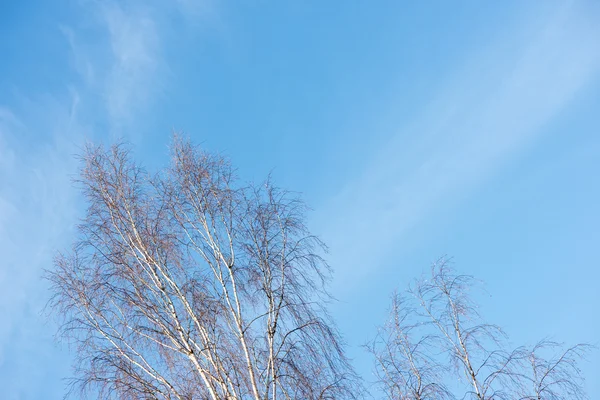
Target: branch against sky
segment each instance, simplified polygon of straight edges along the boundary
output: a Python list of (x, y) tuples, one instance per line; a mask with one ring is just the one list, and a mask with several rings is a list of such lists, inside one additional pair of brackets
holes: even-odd
[(584, 378), (578, 364), (588, 353), (592, 351), (593, 347), (587, 344), (579, 344), (566, 348), (564, 344), (548, 340), (542, 340), (525, 352), (526, 366), (521, 378), (522, 384), (519, 391), (520, 400), (534, 400), (545, 399), (549, 400), (572, 399), (588, 399), (587, 393), (583, 390)]
[(458, 376), (467, 385), (466, 397), (481, 400), (511, 398), (514, 374), (521, 357), (521, 349), (513, 351), (507, 350), (506, 335), (501, 327), (484, 321), (471, 297), (470, 292), (475, 282), (471, 276), (457, 275), (450, 266), (450, 261), (442, 258), (432, 266), (429, 277), (418, 281), (410, 291), (419, 305), (417, 315), (430, 323), (440, 347), (448, 357)]
[(240, 185), (229, 162), (224, 158), (202, 152), (184, 140), (174, 139), (171, 164), (168, 169), (152, 177), (133, 161), (129, 150), (120, 144), (107, 149), (90, 144), (82, 156), (81, 184), (88, 208), (72, 251), (58, 255), (55, 269), (48, 273), (53, 295), (51, 307), (61, 322), (61, 335), (75, 345), (78, 358), (75, 385), (84, 392), (90, 388), (99, 389), (101, 398), (109, 398), (112, 392), (125, 397), (148, 396), (170, 399), (206, 398), (219, 399), (353, 398), (359, 394), (360, 385), (345, 357), (341, 341), (325, 307), (328, 297), (324, 287), (329, 278), (329, 268), (322, 258), (323, 245), (304, 225), (305, 206), (297, 197), (266, 182), (257, 186)]
[(435, 356), (436, 337), (428, 332), (430, 326), (427, 322), (417, 321), (413, 318), (415, 310), (408, 298), (395, 292), (392, 297), (392, 304), (388, 320), (379, 330), (376, 338), (365, 346), (375, 359), (375, 372), (378, 384), (389, 399), (414, 400), (440, 400), (453, 398), (449, 390), (444, 383), (444, 367)]
[(392, 298), (392, 306), (389, 320), (380, 328), (378, 336), (366, 346), (374, 358), (377, 383), (389, 399), (423, 400), (430, 399), (472, 399), (476, 400), (511, 399), (532, 400), (587, 399), (583, 387), (584, 378), (578, 364), (592, 347), (586, 344), (580, 344), (567, 348), (555, 342), (543, 340), (531, 348), (523, 346), (511, 350), (506, 335), (501, 327), (485, 322), (471, 294), (476, 282), (471, 276), (457, 274), (446, 257), (433, 264), (430, 275), (416, 281), (407, 291), (406, 296), (395, 293)]

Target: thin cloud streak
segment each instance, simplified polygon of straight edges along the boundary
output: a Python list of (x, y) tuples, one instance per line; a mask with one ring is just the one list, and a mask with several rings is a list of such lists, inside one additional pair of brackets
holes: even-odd
[(118, 131), (132, 123), (138, 113), (148, 110), (157, 97), (161, 79), (160, 72), (166, 68), (162, 56), (159, 33), (155, 22), (151, 16), (151, 10), (140, 7), (126, 10), (116, 3), (106, 3), (101, 10), (102, 20), (107, 30), (113, 60), (106, 78), (105, 95), (107, 110), (112, 127)]
[(437, 95), (427, 110), (409, 125), (413, 136), (399, 135), (386, 146), (358, 179), (349, 183), (325, 210), (331, 228), (324, 233), (325, 240), (332, 245), (334, 264), (344, 269), (344, 277), (339, 274), (335, 283), (339, 290), (348, 291), (367, 273), (371, 272), (387, 253), (388, 249), (444, 203), (456, 201), (486, 179), (498, 168), (533, 142), (546, 124), (598, 75), (600, 64), (600, 48), (595, 40), (600, 34), (596, 21), (599, 15), (587, 14), (573, 8), (562, 8), (540, 23), (523, 28), (519, 35), (507, 39), (486, 50), (468, 65), (461, 75)]
[[(82, 82), (80, 89), (84, 106), (90, 109), (89, 114), (107, 128), (112, 137), (126, 137), (132, 140), (140, 139), (133, 128), (148, 115), (159, 100), (168, 84), (169, 70), (162, 41), (163, 31), (162, 20), (173, 11), (179, 12), (180, 8), (167, 2), (154, 2), (128, 1), (124, 2), (109, 1), (82, 5), (80, 12), (91, 16), (92, 23), (80, 25), (58, 25), (69, 46), (72, 68), (79, 76)], [(89, 38), (95, 37), (101, 38), (94, 40)]]
[[(68, 363), (52, 343), (52, 333), (41, 328), (42, 321), (40, 313), (47, 299), (46, 285), (41, 281), (42, 269), (50, 267), (52, 257), (57, 246), (63, 246), (65, 236), (75, 223), (76, 204), (70, 179), (75, 171), (74, 148), (74, 137), (84, 129), (78, 122), (76, 112), (77, 96), (74, 92), (71, 97), (71, 104), (45, 99), (34, 101), (28, 99), (26, 115), (18, 115), (10, 111), (0, 112), (0, 159), (7, 161), (0, 163), (0, 174), (2, 181), (0, 188), (0, 252), (4, 255), (0, 271), (0, 313), (2, 320), (0, 327), (0, 385), (7, 389), (3, 394), (9, 399), (38, 398), (49, 393), (51, 397), (62, 393), (62, 383), (58, 380), (66, 372)], [(16, 140), (32, 138), (32, 132), (43, 128), (50, 131), (50, 139), (30, 142)], [(53, 377), (44, 388), (29, 383)], [(43, 371), (47, 365), (53, 365), (52, 371)]]

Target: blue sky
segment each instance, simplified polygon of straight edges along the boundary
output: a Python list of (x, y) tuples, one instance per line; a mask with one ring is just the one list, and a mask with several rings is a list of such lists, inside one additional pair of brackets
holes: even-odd
[[(314, 209), (309, 225), (330, 245), (329, 261), (335, 268), (333, 313), (344, 333), (357, 369), (369, 380), (371, 363), (360, 347), (384, 320), (391, 290), (407, 285), (441, 255), (453, 255), (457, 268), (486, 282), (487, 295), (479, 299), (487, 319), (504, 327), (515, 344), (527, 344), (548, 336), (564, 342), (600, 342), (600, 271), (597, 252), (600, 241), (600, 112), (600, 3), (595, 1), (411, 2), (229, 2), (181, 0), (113, 1), (2, 2), (0, 9), (0, 246), (0, 386), (5, 400), (61, 398), (62, 378), (69, 375), (69, 351), (53, 342), (54, 327), (39, 315), (49, 293), (40, 277), (56, 250), (70, 243), (82, 204), (70, 182), (77, 166), (73, 156), (84, 139), (109, 142), (122, 136), (136, 145), (136, 152), (148, 167), (163, 164), (171, 131), (183, 131), (210, 150), (230, 155), (244, 179), (259, 180), (271, 171), (278, 184), (301, 192)], [(583, 366), (590, 398), (600, 398), (600, 351), (594, 352)]]

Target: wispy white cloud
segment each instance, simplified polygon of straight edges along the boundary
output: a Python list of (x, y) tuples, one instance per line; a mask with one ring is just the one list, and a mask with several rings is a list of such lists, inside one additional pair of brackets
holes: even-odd
[(63, 35), (69, 47), (71, 61), (71, 65), (74, 70), (81, 78), (83, 82), (87, 87), (95, 87), (96, 71), (91, 59), (87, 56), (87, 52), (90, 49), (85, 49), (79, 39), (75, 32), (71, 27), (59, 23), (59, 30)]
[(205, 23), (218, 19), (218, 6), (213, 0), (192, 1), (188, 0), (157, 0), (153, 1), (133, 0), (118, 1), (109, 0), (101, 2), (84, 2), (80, 4), (80, 11), (87, 16), (83, 23), (76, 21), (58, 26), (69, 46), (72, 66), (83, 82), (80, 90), (86, 106), (94, 109), (93, 116), (109, 129), (113, 137), (126, 137), (139, 140), (134, 132), (142, 130), (139, 125), (165, 95), (172, 77), (167, 51), (174, 43), (167, 41), (182, 34), (195, 34), (193, 30), (185, 32), (186, 26), (193, 27), (201, 21)]
[(176, 0), (180, 12), (184, 17), (187, 20), (193, 23), (204, 20), (208, 17), (214, 18), (217, 14), (218, 7), (217, 6), (217, 1), (213, 0)]
[(371, 272), (396, 243), (416, 225), (446, 202), (452, 202), (467, 194), (501, 165), (532, 143), (545, 125), (600, 73), (599, 25), (595, 23), (600, 15), (568, 5), (547, 14), (543, 19), (529, 18), (526, 26), (505, 36), (469, 61), (462, 72), (449, 82), (443, 90), (436, 94), (429, 107), (383, 149), (360, 177), (349, 183), (325, 210), (329, 228), (325, 230), (325, 238), (332, 246), (335, 264), (344, 267), (344, 277), (337, 276), (336, 284), (349, 290), (366, 273)]
[(158, 74), (166, 68), (161, 49), (160, 39), (155, 20), (151, 17), (151, 10), (142, 6), (135, 7), (125, 10), (117, 3), (105, 3), (100, 10), (101, 18), (108, 32), (111, 54), (113, 58), (106, 77), (105, 95), (107, 111), (112, 125), (118, 129), (132, 122), (138, 112), (145, 111), (155, 101), (165, 77)]
[(113, 136), (125, 136), (133, 139), (132, 128), (147, 116), (163, 95), (170, 79), (169, 64), (165, 54), (164, 35), (169, 16), (183, 12), (191, 7), (180, 6), (174, 2), (162, 1), (147, 2), (134, 0), (121, 2), (109, 0), (105, 2), (82, 3), (81, 11), (91, 17), (83, 24), (61, 25), (60, 28), (70, 46), (72, 65), (83, 81), (82, 94), (88, 107), (94, 107), (95, 111), (93, 116), (107, 126)]

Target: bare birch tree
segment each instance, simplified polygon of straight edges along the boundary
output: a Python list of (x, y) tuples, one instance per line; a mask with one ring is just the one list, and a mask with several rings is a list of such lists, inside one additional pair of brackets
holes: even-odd
[(405, 297), (395, 293), (392, 298), (392, 305), (389, 318), (385, 325), (379, 329), (377, 337), (365, 347), (375, 358), (378, 383), (389, 398), (403, 400), (442, 400), (451, 398), (450, 393), (443, 382), (443, 367), (435, 358), (435, 337), (428, 332), (428, 324), (421, 321), (415, 321), (413, 315), (416, 311)]
[(325, 288), (331, 271), (322, 257), (324, 246), (304, 225), (306, 206), (295, 196), (270, 184), (241, 186), (229, 162), (222, 157), (202, 152), (187, 141), (175, 138), (171, 150), (170, 166), (153, 177), (134, 162), (127, 147), (119, 144), (108, 149), (89, 144), (81, 157), (82, 167), (79, 181), (88, 206), (72, 251), (57, 255), (54, 269), (48, 273), (53, 295), (49, 305), (61, 322), (61, 335), (74, 345), (77, 359), (74, 388), (103, 399), (316, 399), (342, 399), (358, 397), (360, 385), (344, 354), (340, 337), (325, 308), (328, 298)]
[[(505, 333), (499, 326), (485, 323), (471, 297), (470, 291), (476, 282), (469, 276), (456, 274), (451, 267), (448, 259), (441, 259), (431, 267), (431, 273), (427, 278), (419, 280), (408, 289), (406, 297), (393, 296), (390, 320), (380, 330), (379, 336), (366, 347), (374, 354), (379, 385), (390, 399), (408, 399), (412, 400), (453, 398), (482, 400), (521, 399), (551, 400), (566, 399), (583, 399), (582, 378), (577, 364), (589, 346), (579, 345), (557, 352), (561, 348), (558, 344), (543, 340), (531, 349), (521, 347), (510, 351)], [(457, 377), (465, 390), (448, 390), (447, 382), (455, 382), (450, 386), (456, 386)]]

